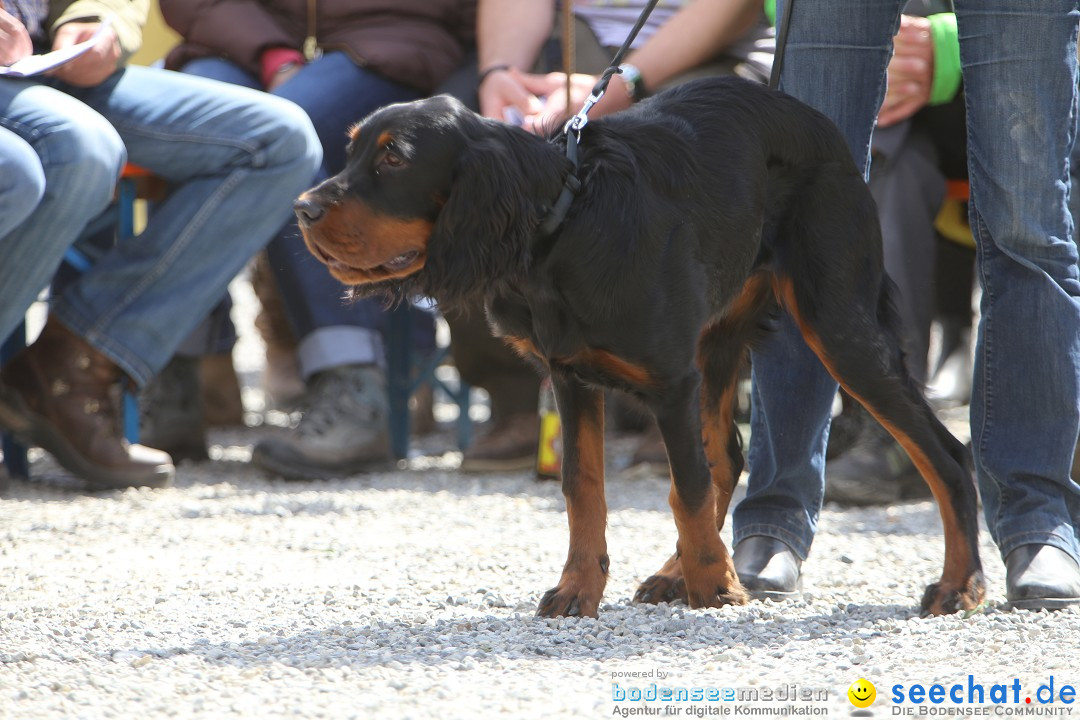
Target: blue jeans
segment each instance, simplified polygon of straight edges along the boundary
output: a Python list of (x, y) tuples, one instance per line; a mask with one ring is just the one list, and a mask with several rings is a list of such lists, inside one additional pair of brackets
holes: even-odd
[[(1077, 1), (956, 0), (968, 117), (971, 223), (977, 244), (978, 270), (983, 287), (982, 314), (978, 333), (971, 422), (976, 469), (987, 525), (1003, 556), (1022, 544), (1054, 544), (1080, 561), (1080, 487), (1068, 477), (1080, 419), (1080, 282), (1071, 215), (1068, 209), (1070, 154), (1075, 136)], [(789, 321), (755, 353), (750, 482), (747, 497), (734, 513), (734, 540), (761, 533), (787, 541), (804, 558), (810, 547), (820, 509), (829, 409), (836, 386)], [(865, 169), (874, 118), (885, 91), (885, 73), (903, 0), (796, 0), (780, 87), (830, 115), (841, 129), (857, 162)]]
[[(15, 162), (35, 193), (44, 192), (27, 218), (0, 236), (4, 260), (0, 265), (0, 332), (7, 334), (56, 269), (65, 251), (109, 202), (118, 176), (127, 158), (169, 181), (176, 189), (156, 210), (142, 235), (116, 244), (52, 302), (51, 314), (119, 365), (137, 384), (144, 384), (169, 361), (176, 347), (219, 299), (228, 282), (267, 241), (291, 211), (291, 200), (308, 185), (320, 161), (320, 150), (310, 122), (296, 105), (251, 91), (157, 69), (130, 66), (93, 88), (77, 88), (40, 80), (0, 80), (0, 153), (6, 162)], [(10, 206), (0, 206), (0, 217), (7, 219)]]
[[(344, 302), (342, 285), (306, 250), (294, 219), (289, 219), (267, 247), (271, 268), (282, 293), (286, 313), (300, 343), (299, 351), (302, 374), (307, 378), (321, 370), (348, 364), (368, 364), (385, 362), (380, 331), (387, 316), (382, 301), (371, 299), (350, 303)], [(420, 98), (417, 90), (391, 81), (355, 64), (344, 52), (329, 52), (308, 64), (290, 80), (274, 90), (273, 94), (292, 101), (305, 110), (314, 125), (323, 149), (323, 163), (313, 180), (313, 184), (340, 171), (344, 167), (348, 128), (379, 107)], [(213, 57), (190, 61), (182, 68), (183, 72), (256, 89), (262, 87), (259, 79), (229, 60)], [(427, 324), (428, 345), (434, 346), (433, 325)]]

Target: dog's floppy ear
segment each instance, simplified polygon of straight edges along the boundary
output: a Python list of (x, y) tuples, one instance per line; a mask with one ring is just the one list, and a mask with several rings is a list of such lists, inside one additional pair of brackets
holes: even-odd
[(437, 218), (428, 243), (427, 279), (442, 286), (427, 288), (444, 305), (480, 289), (493, 290), (502, 284), (515, 281), (528, 269), (533, 235), (560, 191), (569, 164), (558, 149), (546, 141), (519, 129), (488, 121), (481, 121), (480, 130), (464, 147), (456, 164), (450, 193)]

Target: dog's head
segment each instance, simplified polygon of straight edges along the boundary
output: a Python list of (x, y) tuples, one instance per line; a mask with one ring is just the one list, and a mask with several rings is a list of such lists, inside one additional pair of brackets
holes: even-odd
[(553, 203), (565, 176), (566, 160), (553, 145), (520, 130), (481, 118), (447, 95), (424, 100), (389, 106), (373, 113), (351, 130), (345, 170), (300, 196), (294, 207), (307, 247), (339, 280), (364, 294), (376, 291), (425, 294), (451, 304), (510, 281), (528, 266), (529, 240), (549, 206)]

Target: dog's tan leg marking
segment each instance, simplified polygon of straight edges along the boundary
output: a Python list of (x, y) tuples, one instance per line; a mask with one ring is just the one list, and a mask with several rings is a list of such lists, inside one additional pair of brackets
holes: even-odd
[(606, 582), (609, 562), (605, 537), (607, 508), (604, 493), (604, 423), (603, 398), (602, 391), (577, 388), (577, 394), (582, 400), (576, 409), (563, 413), (564, 458), (563, 463), (563, 491), (566, 499), (570, 536), (568, 556), (558, 585), (547, 592), (541, 600), (537, 614), (546, 617), (569, 615), (596, 617)]
[(716, 493), (710, 482), (704, 501), (697, 510), (686, 507), (682, 502), (673, 481), (669, 496), (679, 534), (678, 553), (688, 604), (692, 607), (718, 607), (729, 604), (746, 604), (748, 596), (738, 579), (728, 550), (721, 541), (717, 530), (716, 507)]

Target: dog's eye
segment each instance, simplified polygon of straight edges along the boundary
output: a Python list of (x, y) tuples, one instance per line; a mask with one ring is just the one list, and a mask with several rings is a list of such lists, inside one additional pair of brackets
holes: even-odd
[(381, 154), (378, 165), (393, 168), (401, 167), (405, 164), (403, 158), (390, 150), (386, 150)]

